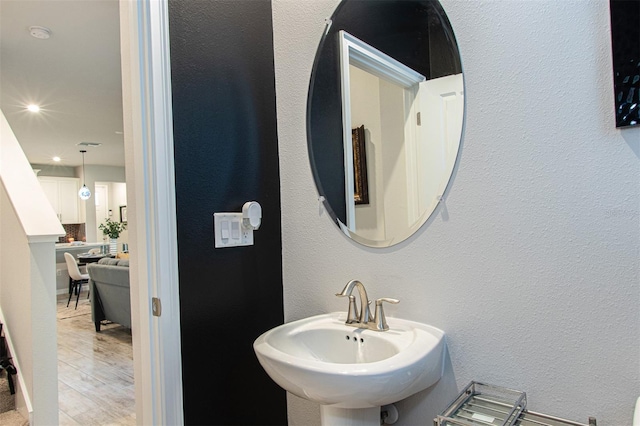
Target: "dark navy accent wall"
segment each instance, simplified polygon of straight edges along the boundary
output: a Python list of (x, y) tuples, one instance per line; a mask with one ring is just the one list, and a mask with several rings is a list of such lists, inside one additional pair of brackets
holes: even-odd
[[(283, 322), (281, 230), (271, 7), (270, 1), (201, 1), (171, 0), (169, 4), (169, 23), (173, 104), (182, 352), (185, 423), (193, 425), (283, 425), (287, 423), (285, 392), (268, 378), (254, 355), (252, 343), (261, 333)], [(214, 249), (213, 212), (240, 212), (244, 201), (258, 200), (263, 210), (262, 226), (254, 233), (254, 246)]]

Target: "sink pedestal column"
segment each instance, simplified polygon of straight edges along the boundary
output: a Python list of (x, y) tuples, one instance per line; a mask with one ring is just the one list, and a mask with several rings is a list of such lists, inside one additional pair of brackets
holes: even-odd
[(321, 426), (380, 426), (380, 407), (358, 409), (336, 408), (331, 406), (321, 405)]

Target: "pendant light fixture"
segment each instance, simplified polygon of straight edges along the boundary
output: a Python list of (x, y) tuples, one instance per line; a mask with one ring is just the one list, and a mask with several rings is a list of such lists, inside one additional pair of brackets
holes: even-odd
[(86, 150), (79, 150), (82, 154), (82, 171), (83, 185), (79, 191), (78, 194), (81, 200), (87, 200), (91, 197), (91, 192), (88, 188), (85, 183), (84, 184), (86, 175), (85, 174), (84, 155), (86, 152)]

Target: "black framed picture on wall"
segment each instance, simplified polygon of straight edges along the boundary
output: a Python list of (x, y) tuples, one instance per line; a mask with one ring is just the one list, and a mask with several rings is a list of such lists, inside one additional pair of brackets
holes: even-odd
[(119, 207), (120, 211), (120, 222), (125, 223), (127, 223), (127, 206), (125, 205)]
[(640, 15), (640, 0), (610, 0), (610, 9), (614, 85), (616, 127), (636, 126), (640, 124)]

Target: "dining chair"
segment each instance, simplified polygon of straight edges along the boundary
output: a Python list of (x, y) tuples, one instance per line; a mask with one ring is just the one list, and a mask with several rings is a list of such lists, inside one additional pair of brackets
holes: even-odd
[(69, 297), (67, 305), (68, 308), (72, 296), (75, 290), (77, 296), (75, 309), (77, 309), (80, 294), (81, 290), (82, 284), (88, 283), (89, 278), (89, 274), (82, 274), (79, 269), (77, 262), (73, 255), (67, 252), (64, 253), (64, 254), (70, 279)]

